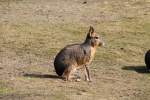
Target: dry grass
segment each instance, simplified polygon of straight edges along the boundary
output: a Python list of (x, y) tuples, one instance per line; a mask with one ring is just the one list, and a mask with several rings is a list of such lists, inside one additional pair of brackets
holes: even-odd
[[(27, 100), (31, 99), (36, 100), (78, 100), (148, 100), (150, 97), (150, 75), (145, 71), (144, 56), (145, 52), (149, 49), (150, 45), (150, 4), (149, 0), (98, 0), (87, 0), (87, 3), (83, 3), (85, 0), (9, 0), (0, 0), (0, 57), (0, 99), (9, 100)], [(57, 77), (53, 68), (53, 59), (57, 52), (66, 45), (74, 43), (79, 43), (83, 41), (86, 35), (86, 33), (90, 25), (94, 26), (96, 31), (100, 34), (105, 42), (106, 46), (98, 49), (96, 56), (90, 67), (93, 79), (92, 83), (82, 81), (80, 82), (66, 82)]]

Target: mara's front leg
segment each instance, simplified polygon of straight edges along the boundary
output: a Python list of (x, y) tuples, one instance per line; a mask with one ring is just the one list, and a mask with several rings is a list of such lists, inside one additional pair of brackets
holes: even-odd
[(86, 64), (84, 69), (85, 75), (85, 79), (86, 81), (90, 81), (91, 83), (91, 78), (89, 70)]

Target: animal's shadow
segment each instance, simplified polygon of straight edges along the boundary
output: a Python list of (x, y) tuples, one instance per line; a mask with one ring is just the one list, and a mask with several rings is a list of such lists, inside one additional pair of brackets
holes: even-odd
[(26, 73), (22, 76), (26, 77), (35, 78), (45, 78), (58, 79), (62, 79), (62, 77), (56, 75), (44, 74), (30, 73)]
[(124, 70), (137, 71), (135, 72), (144, 74), (145, 73), (146, 74), (150, 73), (150, 71), (147, 70), (146, 66), (123, 66), (122, 69)]

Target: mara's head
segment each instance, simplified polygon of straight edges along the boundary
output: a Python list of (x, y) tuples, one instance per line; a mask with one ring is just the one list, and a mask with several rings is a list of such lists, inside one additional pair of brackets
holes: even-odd
[(90, 44), (91, 46), (95, 47), (100, 46), (104, 46), (104, 42), (103, 41), (98, 34), (97, 34), (92, 26), (90, 26), (89, 33), (88, 31), (87, 36), (85, 42)]

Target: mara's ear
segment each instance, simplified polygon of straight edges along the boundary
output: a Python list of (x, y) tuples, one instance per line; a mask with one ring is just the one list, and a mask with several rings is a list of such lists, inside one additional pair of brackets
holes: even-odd
[(88, 33), (88, 35), (91, 37), (94, 32), (94, 29), (91, 25)]

